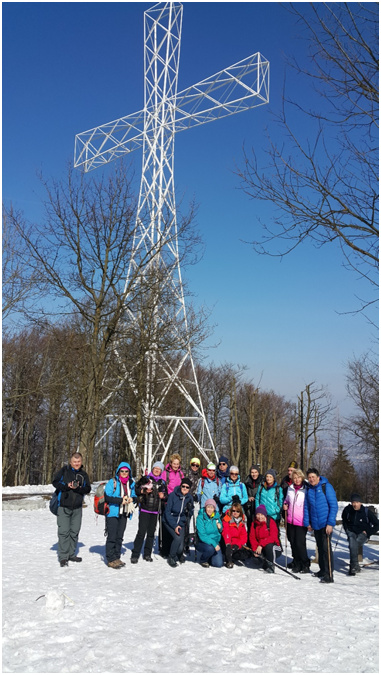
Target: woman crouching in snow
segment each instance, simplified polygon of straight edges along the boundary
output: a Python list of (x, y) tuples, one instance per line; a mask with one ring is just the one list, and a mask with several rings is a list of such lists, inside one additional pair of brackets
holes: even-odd
[(201, 508), (197, 518), (196, 525), (198, 540), (196, 544), (196, 550), (201, 554), (200, 559), (201, 566), (206, 567), (212, 566), (215, 567), (223, 567), (223, 558), (221, 548), (219, 543), (221, 539), (221, 535), (223, 527), (217, 507), (217, 505), (214, 499), (207, 499), (205, 503), (205, 507)]
[(241, 503), (233, 503), (230, 509), (228, 510), (223, 519), (223, 541), (225, 545), (225, 564), (227, 568), (233, 568), (235, 562), (245, 560), (251, 555), (244, 547), (247, 541), (247, 531), (245, 521), (245, 517)]
[(256, 508), (255, 519), (251, 525), (250, 536), (250, 543), (254, 556), (264, 558), (263, 569), (269, 573), (274, 573), (274, 567), (275, 558), (280, 556), (282, 548), (280, 544), (277, 525), (274, 519), (267, 515), (267, 511), (265, 505), (261, 505)]

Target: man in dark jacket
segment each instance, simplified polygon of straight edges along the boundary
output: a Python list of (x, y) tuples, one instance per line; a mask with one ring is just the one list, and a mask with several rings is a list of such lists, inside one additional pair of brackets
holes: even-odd
[(223, 485), (229, 477), (230, 473), (229, 461), (227, 457), (223, 455), (219, 457), (219, 458), (217, 470), (217, 477), (219, 478), (221, 485)]
[(361, 496), (357, 493), (351, 494), (351, 503), (344, 508), (342, 515), (342, 520), (344, 529), (347, 535), (350, 553), (350, 564), (349, 575), (352, 576), (361, 571), (358, 561), (358, 552), (359, 546), (362, 546), (372, 534), (377, 534), (379, 527), (379, 522), (376, 516), (370, 509), (363, 506)]
[(187, 478), (183, 478), (180, 486), (177, 486), (169, 495), (163, 518), (163, 523), (172, 538), (172, 541), (167, 563), (172, 567), (176, 567), (178, 561), (182, 562), (186, 561), (183, 557), (184, 541), (186, 530), (186, 526), (193, 513), (194, 505), (193, 499), (190, 493), (191, 481)]
[(85, 494), (89, 494), (91, 490), (91, 486), (89, 478), (82, 465), (82, 455), (78, 452), (74, 452), (71, 457), (69, 465), (65, 465), (55, 476), (52, 482), (58, 496), (59, 505), (57, 517), (58, 533), (58, 558), (61, 567), (68, 566), (68, 561), (77, 562), (81, 562), (83, 558), (76, 556), (76, 551), (82, 518), (82, 510), (83, 498)]
[(289, 464), (288, 471), (287, 475), (283, 477), (283, 478), (280, 484), (283, 491), (284, 497), (285, 498), (287, 493), (288, 487), (293, 483), (292, 474), (294, 470), (298, 468), (298, 465), (296, 461), (291, 461)]

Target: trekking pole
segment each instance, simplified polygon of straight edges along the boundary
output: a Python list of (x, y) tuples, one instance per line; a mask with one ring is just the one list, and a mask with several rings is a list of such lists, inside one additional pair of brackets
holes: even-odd
[(343, 524), (341, 524), (341, 526), (337, 540), (335, 546), (333, 550), (333, 552), (335, 552), (337, 545), (341, 535), (342, 527), (343, 529)]
[(159, 510), (159, 553), (161, 552), (162, 546), (162, 503), (160, 499)]
[(367, 567), (374, 564), (379, 564), (379, 561), (377, 560), (375, 560), (369, 563), (364, 564), (360, 566), (362, 568)]
[(329, 575), (329, 577), (332, 581), (332, 574), (331, 555), (331, 550), (330, 541), (328, 533), (327, 534), (327, 539), (328, 557)]
[[(277, 563), (274, 560), (273, 564), (280, 569), (294, 578), (298, 580), (302, 579), (301, 578), (282, 566)], [(264, 561), (266, 560), (264, 556), (262, 554), (258, 556), (256, 556), (252, 550), (248, 547), (244, 546), (242, 547), (250, 551), (254, 557), (259, 557)]]
[(285, 513), (284, 525), (285, 523), (285, 549), (286, 567), (287, 569), (287, 557), (288, 559), (287, 552), (287, 515), (287, 510)]
[(193, 511), (193, 534), (194, 552), (194, 558), (195, 562), (197, 562), (197, 558), (196, 541), (196, 531), (195, 516)]

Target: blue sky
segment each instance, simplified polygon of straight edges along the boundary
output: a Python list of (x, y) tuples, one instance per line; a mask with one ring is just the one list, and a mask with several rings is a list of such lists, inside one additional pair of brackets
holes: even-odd
[[(279, 130), (272, 115), (280, 108), (287, 55), (306, 60), (306, 48), (294, 19), (279, 3), (184, 2), (184, 8), (179, 83), (179, 91), (259, 50), (271, 63), (270, 104), (178, 134), (175, 145), (176, 191), (186, 204), (194, 198), (199, 205), (197, 223), (205, 244), (204, 257), (186, 273), (196, 303), (211, 308), (211, 324), (217, 324), (209, 344), (219, 345), (206, 352), (206, 360), (245, 364), (253, 382), (293, 400), (309, 381), (327, 386), (343, 415), (351, 409), (345, 393), (346, 361), (370, 348), (374, 331), (361, 314), (339, 314), (359, 307), (355, 295), (366, 296), (367, 288), (341, 265), (340, 251), (334, 246), (316, 249), (308, 243), (282, 260), (257, 255), (245, 241), (258, 237), (259, 219), (271, 218), (271, 208), (249, 199), (242, 191), (234, 168), (243, 166), (243, 147), (266, 148), (266, 133), (279, 140)], [(46, 177), (61, 178), (73, 154), (75, 134), (143, 108), (143, 12), (154, 4), (142, 2), (35, 3), (5, 2), (3, 6), (3, 199), (21, 209), (30, 221), (40, 218), (43, 189), (35, 173), (41, 169)], [(294, 74), (286, 73), (290, 93), (301, 96), (300, 84)], [(141, 152), (129, 155), (139, 177)], [(313, 93), (306, 91), (304, 101), (308, 104)], [(308, 136), (307, 124), (299, 129)]]

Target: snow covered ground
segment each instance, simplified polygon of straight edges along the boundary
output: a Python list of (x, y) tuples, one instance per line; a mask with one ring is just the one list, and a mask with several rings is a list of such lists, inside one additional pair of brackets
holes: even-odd
[[(41, 508), (15, 510), (15, 504), (3, 511), (3, 672), (80, 673), (186, 673), (295, 673), (299, 672), (350, 673), (378, 673), (378, 569), (373, 564), (354, 577), (347, 577), (348, 550), (345, 537), (338, 526), (334, 534), (335, 584), (324, 585), (310, 575), (303, 575), (297, 580), (277, 569), (275, 575), (265, 575), (251, 560), (248, 567), (205, 569), (194, 563), (193, 552), (186, 563), (173, 570), (157, 553), (152, 564), (140, 559), (138, 566), (129, 565), (130, 552), (137, 527), (137, 515), (127, 526), (124, 549), (125, 568), (114, 570), (104, 565), (104, 518), (95, 516), (89, 495), (79, 539), (82, 561), (60, 569), (57, 559), (56, 520), (41, 497), (36, 498)], [(49, 486), (27, 486), (23, 488), (5, 488), (2, 493), (43, 492), (49, 490)], [(378, 547), (365, 545), (363, 563), (378, 559)], [(307, 535), (309, 552), (313, 558), (315, 548), (313, 536)], [(283, 555), (277, 562), (286, 563)]]

